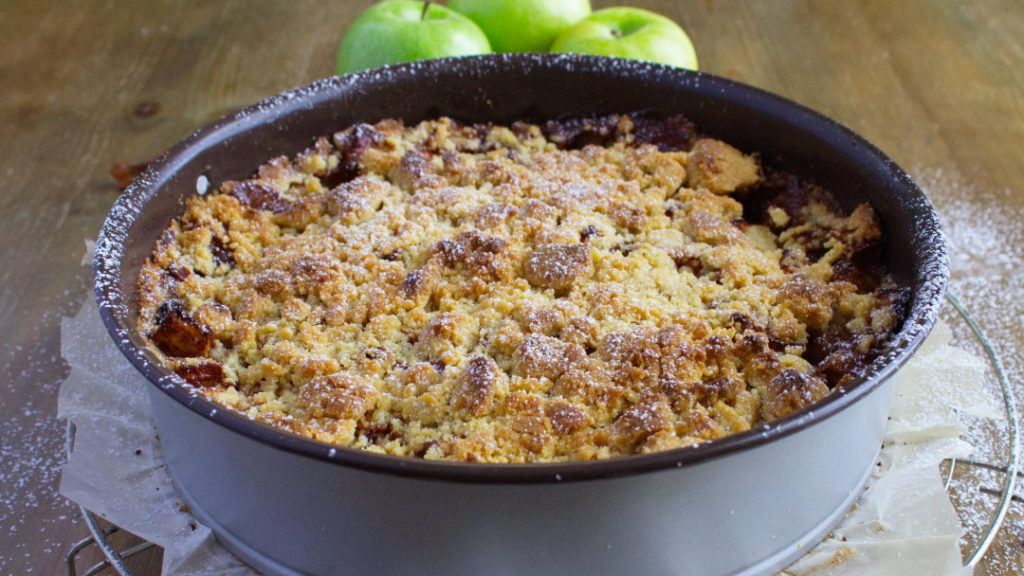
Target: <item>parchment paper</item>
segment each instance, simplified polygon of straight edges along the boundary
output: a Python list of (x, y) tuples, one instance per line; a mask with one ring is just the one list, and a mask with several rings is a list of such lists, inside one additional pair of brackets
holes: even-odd
[[(944, 491), (938, 465), (945, 458), (967, 456), (971, 447), (957, 439), (961, 429), (954, 409), (992, 418), (1002, 417), (993, 398), (984, 391), (985, 362), (950, 345), (950, 329), (939, 324), (921, 350), (896, 376), (894, 404), (880, 463), (858, 503), (832, 535), (782, 574), (800, 575), (960, 576), (971, 572), (961, 566), (959, 521)], [(162, 462), (145, 388), (150, 384), (121, 355), (101, 323), (95, 303), (89, 297), (77, 315), (62, 322), (62, 352), (72, 369), (60, 392), (58, 417), (72, 420), (77, 430), (74, 448), (62, 470), (61, 493), (100, 516), (164, 548), (163, 571), (164, 576), (236, 576), (256, 574), (218, 544), (209, 529), (196, 522), (179, 497)]]

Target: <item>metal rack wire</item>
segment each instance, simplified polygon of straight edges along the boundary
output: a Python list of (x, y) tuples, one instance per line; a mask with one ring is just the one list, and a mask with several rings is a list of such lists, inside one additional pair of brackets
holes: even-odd
[(132, 572), (126, 567), (125, 562), (128, 558), (157, 546), (153, 542), (144, 541), (119, 551), (109, 540), (109, 537), (121, 530), (117, 526), (111, 526), (101, 529), (97, 517), (84, 508), (80, 507), (81, 513), (92, 535), (75, 544), (70, 550), (65, 558), (68, 576), (78, 576), (77, 565), (77, 559), (84, 550), (92, 546), (99, 547), (106, 559), (88, 568), (82, 576), (95, 576), (109, 569), (123, 576), (133, 576)]
[[(1024, 497), (1015, 493), (1018, 482), (1024, 475), (1019, 466), (1019, 446), (1020, 436), (1016, 403), (1000, 357), (972, 316), (953, 295), (947, 293), (947, 299), (957, 313), (966, 323), (982, 347), (997, 377), (1007, 418), (1008, 453), (1006, 462), (999, 464), (968, 459), (950, 459), (944, 487), (949, 491), (957, 467), (970, 467), (994, 471), (1001, 475), (1003, 484), (998, 488), (979, 486), (978, 491), (998, 498), (998, 504), (987, 527), (978, 534), (978, 543), (965, 560), (964, 566), (973, 568), (979, 563), (997, 537), (1012, 503), (1024, 501)], [(155, 543), (144, 541), (121, 548), (111, 543), (110, 537), (121, 530), (116, 526), (102, 527), (98, 518), (84, 507), (80, 507), (81, 514), (92, 535), (75, 544), (64, 557), (68, 576), (79, 576), (77, 565), (84, 551), (94, 547), (101, 551), (105, 559), (80, 574), (84, 576), (96, 576), (108, 570), (121, 576), (136, 576), (124, 563), (128, 558), (155, 547)], [(75, 430), (73, 423), (68, 422), (67, 449), (69, 455), (74, 447)]]
[[(951, 294), (947, 293), (947, 299), (968, 326), (981, 345), (992, 366), (998, 380), (1006, 413), (1009, 442), (1006, 464), (1001, 466), (995, 464), (962, 459), (958, 461), (960, 465), (975, 466), (1001, 472), (1003, 476), (1003, 483), (1001, 489), (997, 491), (982, 487), (978, 487), (982, 492), (998, 494), (999, 502), (989, 529), (981, 535), (980, 541), (964, 565), (973, 568), (978, 564), (996, 538), (1008, 512), (1010, 504), (1014, 499), (1021, 500), (1014, 492), (1018, 479), (1022, 474), (1018, 466), (1019, 450), (1019, 434), (1018, 417), (1015, 399), (1000, 358), (981, 328), (958, 300)], [(957, 462), (954, 458), (950, 463), (945, 487), (948, 492)]]

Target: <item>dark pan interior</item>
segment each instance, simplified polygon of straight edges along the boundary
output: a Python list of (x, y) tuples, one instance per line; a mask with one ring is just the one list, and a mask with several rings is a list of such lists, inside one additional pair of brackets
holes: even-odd
[(713, 76), (639, 62), (581, 56), (503, 55), (415, 63), (325, 80), (265, 101), (201, 130), (171, 150), (136, 181), (114, 206), (100, 236), (94, 269), (97, 296), (105, 323), (126, 356), (147, 376), (175, 398), (206, 415), (213, 405), (190, 391), (158, 365), (135, 332), (135, 278), (163, 228), (181, 211), (183, 198), (197, 193), (197, 180), (204, 176), (212, 189), (224, 180), (249, 177), (259, 165), (275, 155), (296, 153), (320, 137), (354, 124), (398, 116), (408, 123), (444, 115), (468, 122), (550, 119), (567, 114), (593, 114), (645, 110), (660, 114), (685, 114), (704, 133), (724, 140), (743, 150), (760, 152), (766, 163), (815, 181), (831, 191), (846, 209), (868, 200), (879, 215), (888, 239), (887, 266), (897, 281), (913, 290), (909, 317), (902, 331), (858, 384), (816, 406), (813, 414), (799, 413), (774, 424), (769, 434), (737, 435), (693, 449), (596, 463), (512, 466), (472, 465), (403, 460), (347, 450), (328, 451), (326, 445), (284, 434), (224, 410), (208, 416), (238, 431), (287, 449), (379, 470), (460, 479), (543, 481), (556, 469), (560, 479), (586, 478), (636, 472), (696, 461), (752, 446), (823, 419), (871, 390), (907, 359), (927, 334), (941, 306), (948, 271), (943, 238), (932, 206), (905, 173), (874, 146), (840, 125), (812, 111), (768, 93)]

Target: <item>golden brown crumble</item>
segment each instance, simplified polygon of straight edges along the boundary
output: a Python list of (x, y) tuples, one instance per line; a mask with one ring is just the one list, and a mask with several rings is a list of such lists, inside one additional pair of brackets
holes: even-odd
[(184, 213), (170, 224), (140, 274), (140, 328), (170, 368), (210, 398), (232, 409), (307, 437), (376, 452), (461, 461), (528, 462), (603, 458), (687, 446), (750, 429), (800, 410), (845, 384), (899, 325), (905, 298), (878, 263), (883, 238), (873, 211), (865, 204), (844, 217), (824, 190), (773, 170), (722, 141), (702, 137), (685, 118), (616, 115), (506, 126), (461, 124), (445, 118), (408, 127), (395, 120), (351, 127), (293, 157), (271, 159), (250, 180), (225, 182), (216, 193), (188, 199)]

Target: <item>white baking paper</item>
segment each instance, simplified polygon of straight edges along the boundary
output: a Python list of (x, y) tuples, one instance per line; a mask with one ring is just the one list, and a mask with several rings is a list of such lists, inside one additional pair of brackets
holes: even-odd
[(949, 344), (952, 336), (948, 326), (940, 322), (916, 354), (895, 376), (893, 402), (879, 463), (862, 497), (840, 525), (817, 547), (781, 574), (796, 576), (924, 576), (933, 575), (956, 576), (969, 575), (973, 571), (963, 567), (959, 543), (962, 527), (943, 487), (939, 465), (945, 458), (969, 456), (971, 447), (957, 438), (963, 431), (957, 417), (957, 411), (990, 418), (1001, 418), (1002, 414), (995, 400), (983, 385), (986, 377), (986, 365), (983, 360)]
[[(878, 467), (861, 499), (830, 537), (781, 574), (797, 576), (892, 576), (964, 576), (971, 571), (962, 567), (959, 545), (961, 526), (943, 488), (938, 465), (944, 458), (966, 456), (971, 448), (957, 438), (961, 430), (956, 418), (956, 410), (997, 418), (997, 405), (984, 388), (985, 362), (950, 345), (950, 330), (940, 323), (919, 352), (897, 375), (890, 425)], [(62, 351), (72, 371), (60, 390), (59, 417), (69, 419), (77, 429), (74, 448), (62, 472), (61, 494), (108, 520), (164, 548), (163, 576), (235, 576), (256, 574), (218, 544), (210, 531), (193, 518), (178, 495), (162, 462), (145, 390), (148, 383), (119, 352), (102, 325), (95, 305), (90, 298), (74, 318), (65, 318), (62, 325)]]
[(62, 470), (60, 490), (62, 494), (103, 518), (164, 548), (162, 574), (166, 576), (251, 576), (256, 574), (218, 544), (209, 529), (195, 521), (178, 495), (164, 466), (145, 388), (149, 383), (120, 353), (101, 322), (95, 303), (90, 298), (74, 318), (65, 318), (62, 323), (62, 355), (71, 367), (71, 373), (61, 387), (58, 406), (58, 417), (69, 419), (76, 428), (74, 448)]

